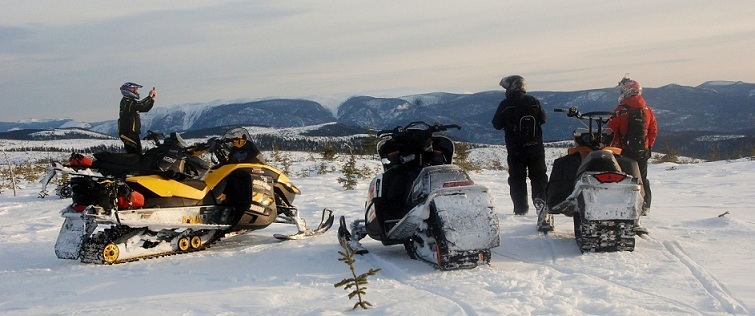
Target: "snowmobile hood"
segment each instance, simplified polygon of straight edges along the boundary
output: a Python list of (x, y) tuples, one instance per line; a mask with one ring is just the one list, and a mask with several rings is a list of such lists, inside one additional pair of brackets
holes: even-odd
[(274, 181), (281, 184), (291, 192), (295, 194), (300, 194), (300, 191), (283, 172), (271, 166), (257, 163), (239, 163), (237, 164), (227, 164), (211, 170), (206, 173), (203, 179), (208, 187), (214, 187), (228, 175), (235, 170), (240, 169), (248, 169), (253, 170), (253, 173), (259, 173), (270, 177), (274, 179)]

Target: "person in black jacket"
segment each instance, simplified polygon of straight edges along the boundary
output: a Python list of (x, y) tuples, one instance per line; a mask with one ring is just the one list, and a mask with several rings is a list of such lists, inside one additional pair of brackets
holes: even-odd
[(119, 136), (123, 142), (127, 153), (142, 154), (142, 149), (140, 139), (141, 122), (140, 119), (140, 112), (147, 112), (151, 110), (154, 105), (154, 100), (156, 96), (156, 90), (153, 88), (143, 100), (139, 100), (139, 94), (137, 90), (143, 86), (132, 82), (126, 82), (119, 88), (123, 97), (121, 100), (118, 123), (118, 130)]
[[(221, 140), (221, 144), (224, 153), (224, 157), (218, 157), (221, 164), (232, 163), (249, 163), (266, 164), (264, 157), (258, 147), (254, 144), (248, 131), (244, 127), (239, 127), (227, 131)], [(234, 209), (234, 216), (232, 220), (232, 224), (237, 224), (242, 218), (244, 214), (250, 207), (252, 203), (253, 177), (249, 170), (241, 169), (237, 169), (227, 176), (226, 180), (226, 184), (223, 191), (226, 196), (226, 203)]]
[(498, 130), (504, 129), (505, 135), (505, 142), (507, 150), (507, 157), (510, 193), (514, 206), (514, 213), (518, 215), (526, 215), (529, 209), (528, 196), (526, 181), (528, 175), (531, 183), (533, 202), (537, 208), (544, 205), (548, 178), (546, 171), (544, 148), (541, 125), (546, 122), (546, 115), (538, 99), (526, 94), (526, 82), (523, 77), (516, 75), (503, 77), (500, 84), (505, 90), (506, 97), (499, 105), (492, 120), (493, 127)]

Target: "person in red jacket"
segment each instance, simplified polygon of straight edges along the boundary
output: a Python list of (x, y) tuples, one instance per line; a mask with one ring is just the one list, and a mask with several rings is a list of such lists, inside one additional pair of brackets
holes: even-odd
[(608, 126), (614, 133), (612, 146), (622, 148), (622, 156), (636, 160), (641, 174), (643, 186), (645, 193), (643, 209), (643, 216), (648, 214), (651, 202), (651, 195), (650, 184), (647, 178), (647, 172), (648, 160), (651, 155), (651, 150), (656, 140), (658, 130), (656, 119), (652, 110), (647, 105), (642, 95), (642, 88), (637, 81), (625, 77), (618, 84), (617, 88), (620, 92), (619, 105), (614, 109), (615, 115), (609, 122)]

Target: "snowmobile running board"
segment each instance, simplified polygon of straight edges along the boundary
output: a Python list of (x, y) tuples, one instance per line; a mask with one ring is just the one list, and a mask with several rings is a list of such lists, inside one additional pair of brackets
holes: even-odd
[(334, 216), (332, 210), (325, 208), (322, 212), (321, 221), (317, 228), (313, 229), (303, 229), (296, 233), (287, 235), (285, 234), (276, 234), (272, 235), (277, 239), (282, 240), (299, 240), (321, 235), (327, 231), (331, 228), (334, 222)]

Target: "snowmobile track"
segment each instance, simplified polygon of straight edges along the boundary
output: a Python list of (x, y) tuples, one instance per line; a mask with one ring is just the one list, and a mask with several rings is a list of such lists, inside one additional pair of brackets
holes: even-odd
[(211, 239), (199, 248), (182, 251), (167, 251), (149, 254), (141, 256), (118, 260), (111, 262), (105, 262), (103, 255), (103, 251), (109, 242), (121, 236), (137, 229), (127, 227), (121, 228), (110, 227), (112, 228), (107, 228), (91, 238), (89, 241), (82, 245), (80, 261), (84, 263), (111, 265), (163, 257), (201, 251), (203, 251), (210, 247), (218, 241), (225, 237), (224, 235), (216, 233)]
[(730, 314), (750, 314), (745, 305), (731, 295), (720, 282), (719, 282), (710, 274), (706, 270), (701, 264), (697, 263), (694, 259), (687, 255), (681, 244), (677, 241), (661, 241), (647, 234), (645, 234), (640, 237), (649, 241), (660, 243), (666, 251), (678, 259), (691, 273), (691, 274), (709, 294), (713, 298)]

